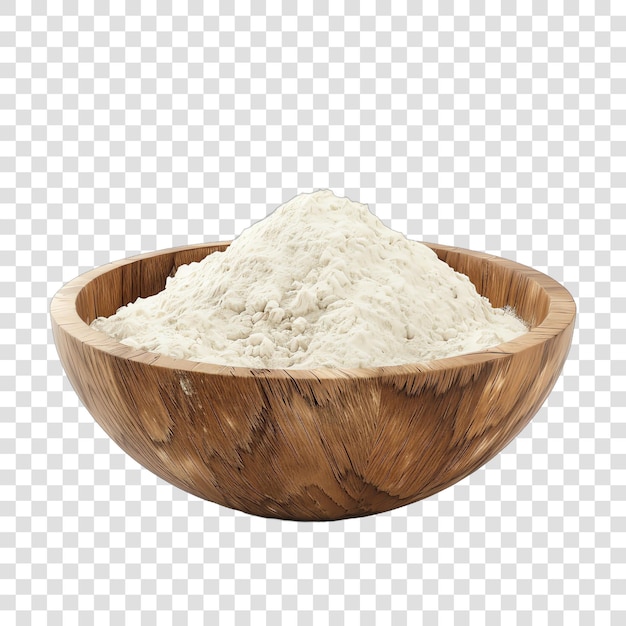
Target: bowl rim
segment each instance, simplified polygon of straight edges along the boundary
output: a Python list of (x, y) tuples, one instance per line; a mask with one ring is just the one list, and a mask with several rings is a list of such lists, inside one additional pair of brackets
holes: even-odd
[(298, 380), (317, 380), (367, 378), (415, 375), (452, 370), (510, 356), (535, 347), (558, 336), (574, 323), (576, 315), (576, 304), (570, 292), (553, 278), (533, 268), (499, 256), (458, 247), (423, 241), (419, 241), (434, 251), (454, 252), (479, 258), (490, 263), (502, 264), (536, 282), (546, 291), (549, 299), (549, 310), (542, 322), (517, 338), (479, 351), (428, 361), (396, 365), (352, 368), (319, 367), (315, 368), (255, 368), (217, 364), (173, 357), (128, 346), (89, 326), (78, 314), (76, 304), (79, 293), (90, 282), (104, 274), (125, 265), (164, 254), (174, 254), (194, 249), (228, 246), (232, 240), (178, 246), (130, 256), (96, 267), (81, 274), (62, 286), (53, 297), (50, 304), (50, 316), (54, 325), (77, 340), (95, 350), (107, 353), (114, 357), (174, 370), (234, 377), (276, 378)]

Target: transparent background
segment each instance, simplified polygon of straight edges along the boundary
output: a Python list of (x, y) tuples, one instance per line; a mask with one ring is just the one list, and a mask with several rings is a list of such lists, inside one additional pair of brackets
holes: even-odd
[[(0, 340), (0, 620), (2, 624), (329, 624), (626, 624), (626, 358), (626, 4), (622, 2), (341, 2), (239, 2), (235, 2), (1, 1), (0, 6)], [(502, 454), (456, 486), (419, 503), (379, 516), (332, 523), (295, 523), (251, 517), (187, 495), (144, 470), (112, 443), (81, 405), (63, 373), (52, 340), (48, 312), (50, 299), (60, 286), (91, 267), (144, 251), (232, 237), (296, 193), (325, 187), (365, 203), (390, 226), (415, 238), (487, 251), (535, 267), (567, 286), (577, 301), (579, 318), (570, 357), (552, 394), (534, 420)]]

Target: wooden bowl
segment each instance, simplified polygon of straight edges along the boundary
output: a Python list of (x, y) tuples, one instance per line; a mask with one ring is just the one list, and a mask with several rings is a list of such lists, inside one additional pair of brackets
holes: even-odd
[(128, 347), (87, 326), (95, 317), (112, 315), (120, 306), (162, 290), (179, 265), (201, 260), (209, 253), (227, 248), (228, 242), (180, 247), (129, 258), (89, 271), (65, 285), (51, 301), (52, 329), (62, 364), (81, 401), (111, 438), (139, 463), (173, 485), (202, 498), (256, 515), (296, 520), (331, 520), (379, 513), (423, 499), (461, 480), (491, 459), (517, 435), (539, 409), (557, 380), (570, 347), (575, 317), (575, 303), (566, 288), (534, 269), (492, 255), (427, 243), (443, 261), (467, 275), (495, 307), (511, 305), (532, 329), (517, 339), (480, 352), (418, 364), (356, 369), (255, 369), (221, 366), (168, 357)]

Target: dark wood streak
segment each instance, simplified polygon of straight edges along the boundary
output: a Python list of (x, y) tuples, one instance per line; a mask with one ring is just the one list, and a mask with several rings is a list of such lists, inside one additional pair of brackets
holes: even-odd
[(575, 303), (567, 290), (546, 275), (506, 259), (452, 247), (428, 244), (441, 259), (465, 274), (495, 306), (511, 305), (531, 326), (531, 331), (518, 339), (482, 352), (418, 364), (378, 368), (295, 370), (228, 367), (176, 359), (127, 347), (87, 326), (97, 316), (109, 316), (122, 304), (159, 292), (179, 265), (192, 262), (226, 248), (229, 242), (182, 247), (129, 258), (90, 271), (62, 287), (51, 303), (52, 328), (60, 359), (80, 399), (111, 438), (139, 463), (170, 483), (197, 496), (256, 515), (297, 520), (330, 520), (373, 514), (402, 506), (432, 495), (472, 473), (503, 449), (526, 425), (541, 406), (557, 380), (570, 347), (575, 319)]

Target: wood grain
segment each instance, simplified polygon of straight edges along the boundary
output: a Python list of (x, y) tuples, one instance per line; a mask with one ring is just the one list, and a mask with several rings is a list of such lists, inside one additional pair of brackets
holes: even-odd
[(558, 378), (570, 347), (575, 319), (575, 303), (566, 289), (549, 277), (531, 268), (492, 255), (427, 243), (448, 264), (467, 275), (494, 306), (511, 305), (532, 327), (528, 334), (485, 351), (418, 364), (376, 368), (295, 370), (228, 367), (172, 358), (126, 347), (87, 325), (97, 316), (109, 316), (127, 302), (159, 292), (179, 265), (200, 260), (208, 254), (226, 250), (229, 242), (181, 247), (122, 260), (87, 272), (64, 286), (51, 301), (52, 328), (60, 360), (81, 401), (111, 438), (138, 462), (168, 482), (199, 497), (252, 514), (296, 520), (329, 520), (374, 514), (423, 499), (459, 481), (495, 456), (524, 428), (543, 403)]

